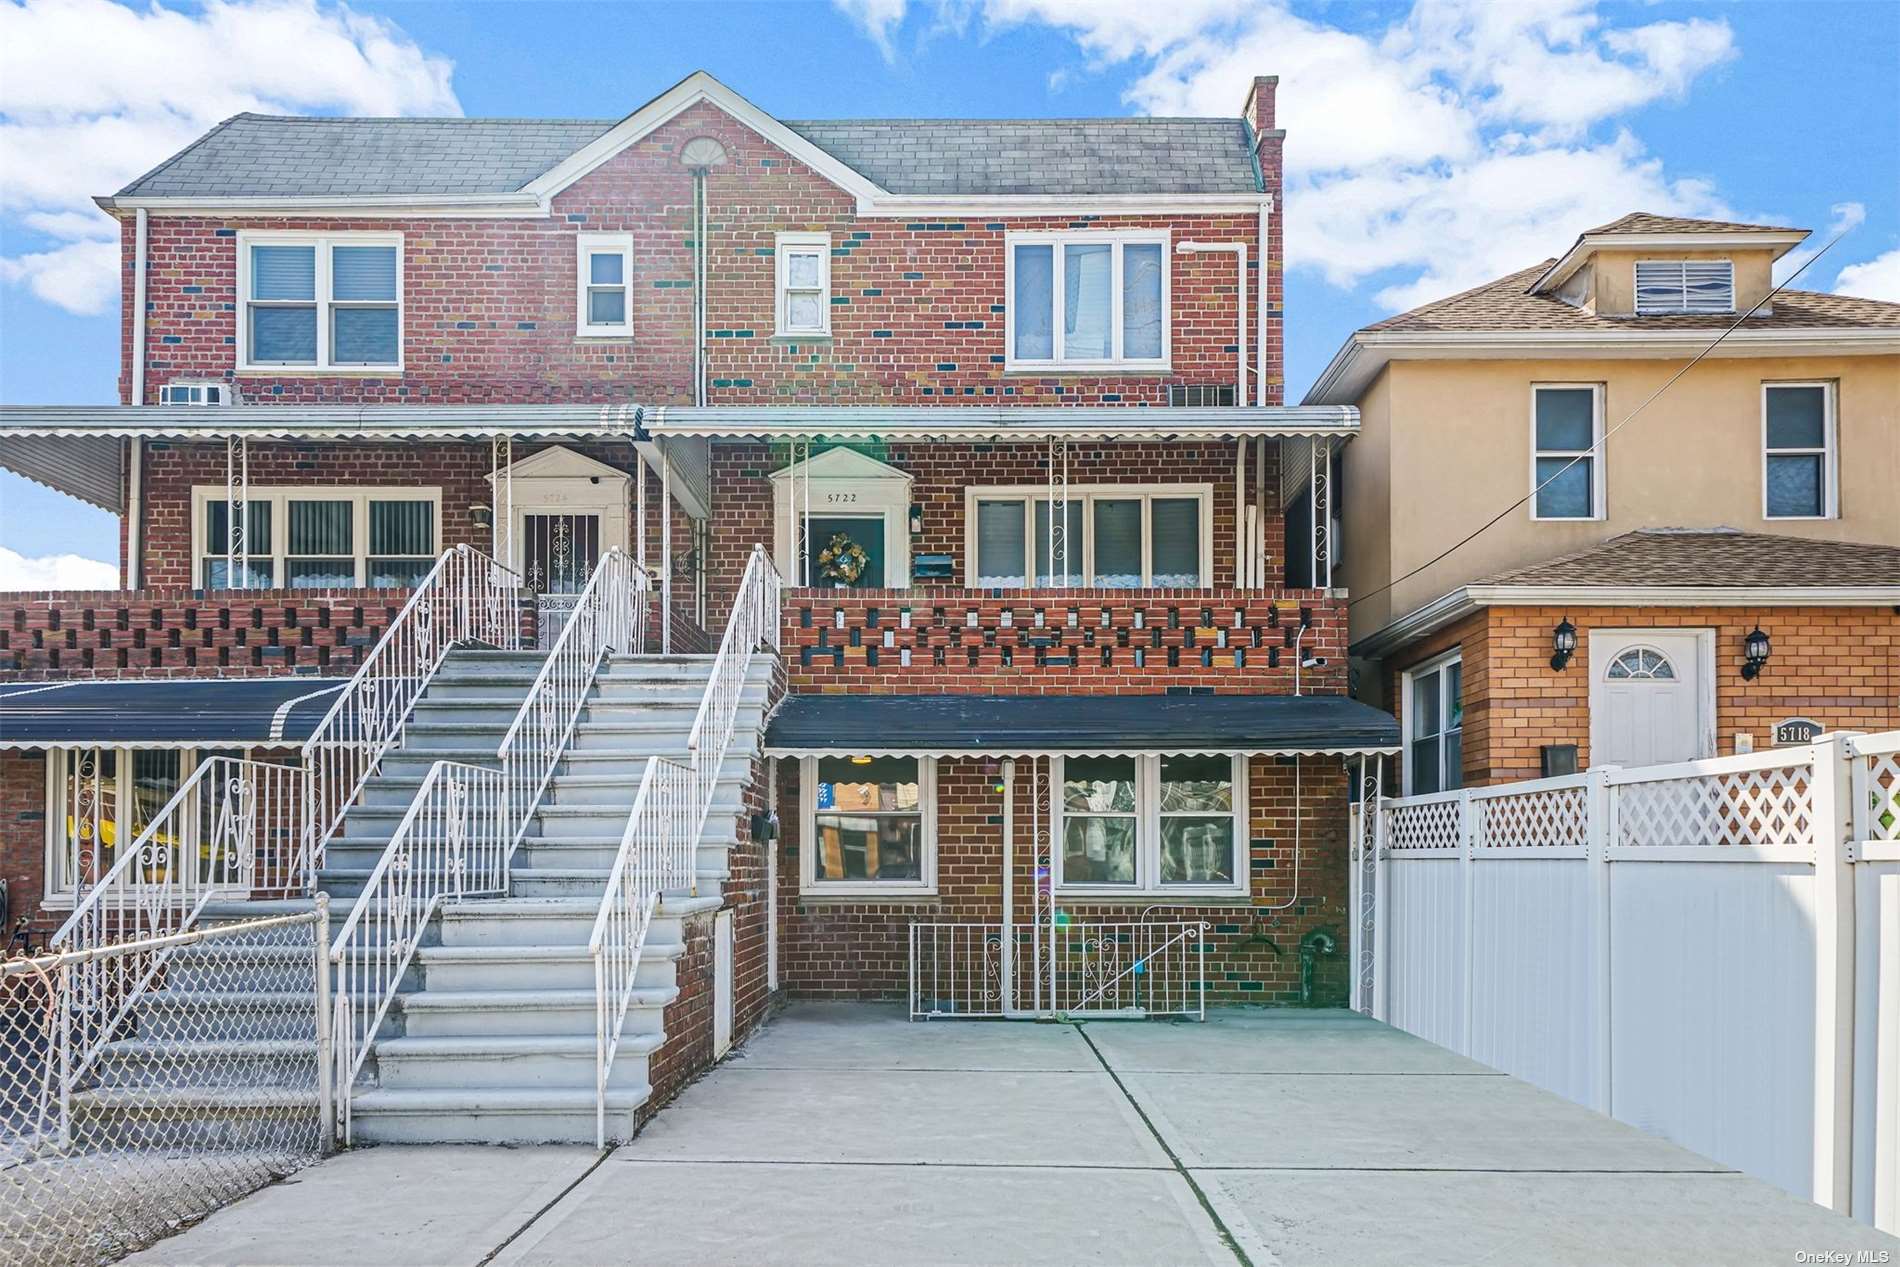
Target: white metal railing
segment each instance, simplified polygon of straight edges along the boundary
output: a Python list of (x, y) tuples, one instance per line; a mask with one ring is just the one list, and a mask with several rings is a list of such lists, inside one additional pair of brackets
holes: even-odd
[(605, 1146), (608, 1082), (652, 915), (663, 893), (696, 890), (695, 856), (734, 731), (753, 656), (762, 647), (779, 650), (781, 579), (762, 546), (755, 545), (742, 579), (689, 737), (686, 763), (651, 757), (641, 780), (588, 944), (595, 968), (597, 1145)]
[(305, 774), (303, 869), (306, 887), (313, 887), (326, 844), (387, 751), (399, 742), (411, 713), (448, 651), (457, 644), (477, 643), (511, 651), (521, 646), (517, 599), (520, 583), (517, 573), (464, 543), (443, 552), (301, 749)]
[(1000, 1017), (1021, 1012), (1013, 985), (1018, 957), (1013, 937), (1001, 924), (912, 921), (909, 932), (909, 1012), (912, 1019)]
[(581, 594), (574, 596), (561, 632), (500, 745), (498, 755), (507, 777), (512, 807), (507, 826), (510, 853), (529, 825), (535, 806), (558, 765), (596, 681), (601, 666), (610, 654), (640, 654), (645, 648), (645, 628), (650, 605), (651, 581), (644, 570), (617, 547), (601, 557)]
[(1057, 1016), (1143, 1016), (1184, 1015), (1205, 1019), (1205, 923), (1180, 921), (1056, 922), (1048, 929), (1050, 1008)]
[(1376, 852), (1372, 929), (1372, 968), (1357, 1004), (1398, 1027), (1631, 1123), (1887, 1231), (1900, 1232), (1900, 730), (1868, 735), (1836, 734), (1772, 751), (1629, 769), (1599, 767), (1577, 775), (1383, 801), (1363, 832)]
[[(325, 981), (327, 904), (319, 894), (314, 911), (123, 940), (0, 963), (0, 1176), (0, 1267), (92, 1267), (132, 1252), (237, 1198), (318, 1159), (328, 1149), (331, 1094)], [(158, 982), (135, 999), (99, 998), (100, 981), (150, 981)]]
[[(89, 888), (83, 887), (74, 912), (49, 940), (52, 949), (83, 954), (110, 944), (182, 934), (191, 931), (207, 903), (218, 897), (248, 897), (257, 888), (286, 888), (296, 867), (302, 772), (294, 767), (219, 756), (202, 760), (163, 808), (129, 845), (120, 848), (111, 867)], [(163, 957), (100, 956), (89, 957), (72, 969), (71, 982), (84, 1002), (112, 1021), (127, 1014), (162, 969)], [(77, 1055), (82, 1071), (93, 1053)], [(110, 1035), (114, 1026), (105, 1023), (97, 1032)]]
[(334, 994), (338, 1094), (342, 1097), (345, 1137), (349, 1128), (348, 1092), (365, 1060), (378, 1027), (391, 1006), (432, 917), (445, 901), (503, 894), (506, 889), (506, 851), (509, 798), (501, 770), (439, 760), (431, 768), (328, 950)]

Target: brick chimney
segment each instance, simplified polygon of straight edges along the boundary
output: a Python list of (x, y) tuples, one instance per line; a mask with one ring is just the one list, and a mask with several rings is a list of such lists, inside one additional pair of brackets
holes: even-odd
[(1276, 126), (1277, 76), (1255, 76), (1241, 112), (1252, 132), (1254, 149), (1265, 192), (1272, 198), (1273, 206), (1267, 229), (1267, 242), (1256, 267), (1263, 269), (1258, 320), (1262, 321), (1264, 347), (1259, 368), (1268, 405), (1284, 403), (1284, 291), (1283, 287), (1284, 221), (1282, 168), (1284, 132)]

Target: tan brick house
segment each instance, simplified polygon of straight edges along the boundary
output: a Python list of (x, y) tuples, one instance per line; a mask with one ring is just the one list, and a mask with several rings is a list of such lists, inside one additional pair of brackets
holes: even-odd
[[(1338, 576), (1347, 586), (1357, 695), (1399, 713), (1407, 752), (1401, 788), (1408, 793), (1535, 776), (1593, 763), (1637, 764), (1724, 754), (1819, 729), (1893, 727), (1900, 715), (1900, 305), (1787, 288), (1771, 294), (1775, 264), (1805, 241), (1806, 230), (1634, 214), (1586, 233), (1562, 256), (1357, 331), (1335, 357), (1305, 402), (1359, 405), (1363, 434), (1339, 459), (1345, 529)], [(1749, 634), (1765, 634), (1766, 661), (1750, 664)]]

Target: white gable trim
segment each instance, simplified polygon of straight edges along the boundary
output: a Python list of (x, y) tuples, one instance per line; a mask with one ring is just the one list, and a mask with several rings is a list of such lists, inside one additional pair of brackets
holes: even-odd
[(645, 137), (695, 104), (708, 102), (845, 191), (855, 196), (861, 206), (886, 192), (865, 177), (794, 132), (704, 71), (696, 71), (622, 120), (618, 124), (521, 190), (546, 202), (631, 145)]
[(788, 464), (771, 473), (768, 478), (775, 483), (781, 483), (796, 476), (838, 479), (899, 479), (908, 485), (914, 480), (911, 474), (858, 451), (847, 448), (834, 448), (826, 450), (804, 462)]
[[(617, 481), (623, 484), (631, 484), (631, 477), (628, 472), (616, 468), (563, 445), (553, 445), (518, 460), (504, 470), (518, 480), (525, 478), (597, 478), (603, 481)], [(484, 476), (492, 482), (496, 476), (491, 472)]]

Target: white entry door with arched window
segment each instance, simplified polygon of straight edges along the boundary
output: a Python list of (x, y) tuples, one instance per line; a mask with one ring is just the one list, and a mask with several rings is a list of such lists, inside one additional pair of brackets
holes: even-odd
[(1589, 639), (1591, 764), (1629, 767), (1694, 760), (1714, 755), (1713, 671), (1713, 631), (1704, 630), (1594, 630)]

